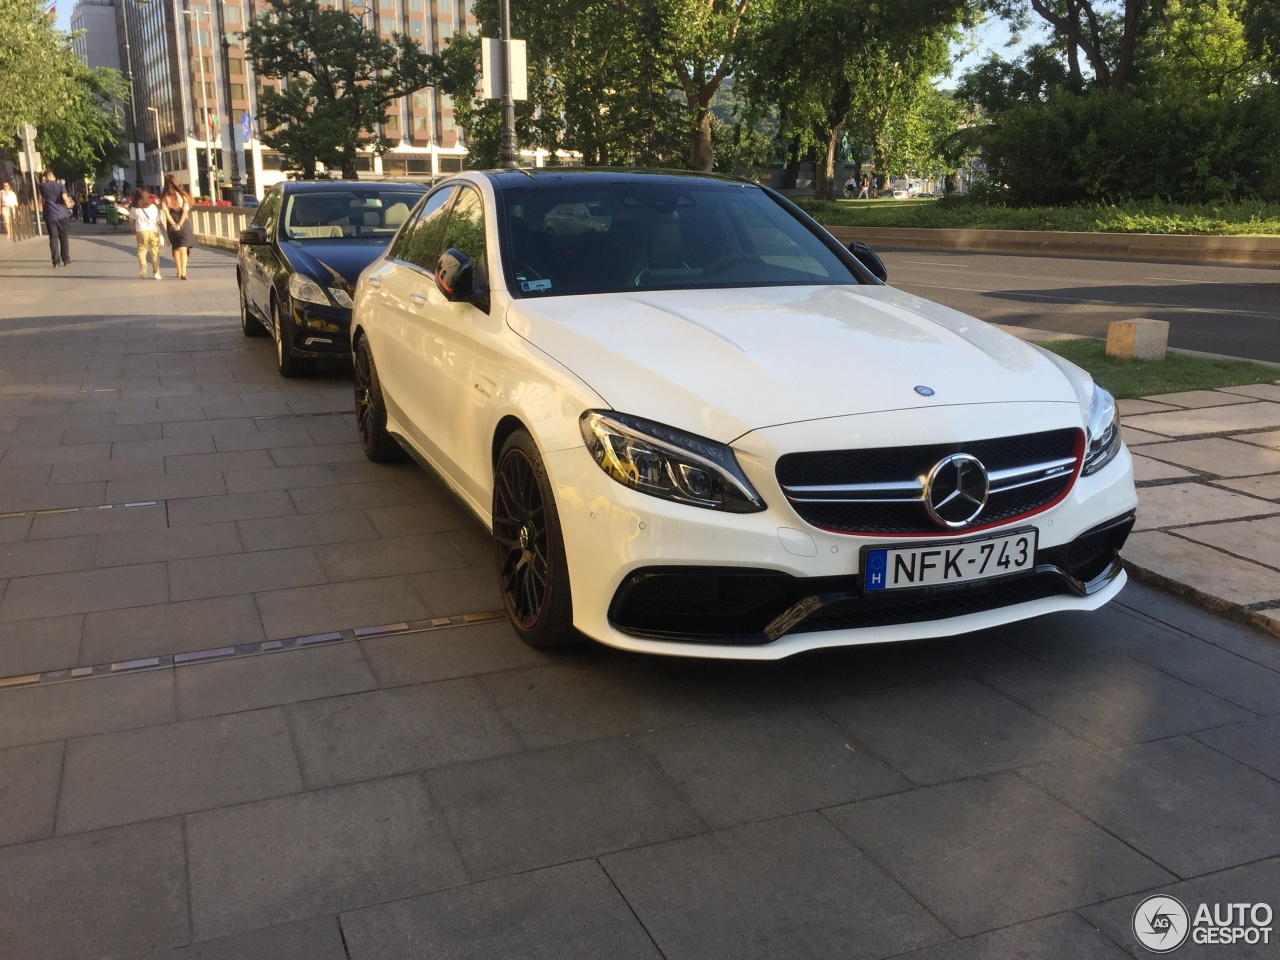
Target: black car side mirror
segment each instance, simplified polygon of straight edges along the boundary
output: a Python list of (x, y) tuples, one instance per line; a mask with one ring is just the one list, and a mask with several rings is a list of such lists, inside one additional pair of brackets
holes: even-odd
[(874, 251), (867, 244), (855, 241), (848, 244), (849, 251), (878, 279), (883, 282), (887, 282), (887, 269), (882, 261)]
[(265, 245), (268, 241), (266, 227), (254, 225), (242, 230), (239, 237), (239, 243), (242, 245)]
[(435, 273), (435, 279), (439, 288), (448, 300), (454, 302), (472, 300), (474, 281), (474, 264), (466, 255), (456, 248), (449, 248), (439, 259)]

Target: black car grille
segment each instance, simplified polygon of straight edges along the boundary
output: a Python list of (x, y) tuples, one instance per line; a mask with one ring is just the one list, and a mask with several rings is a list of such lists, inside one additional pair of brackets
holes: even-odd
[(804, 579), (764, 569), (672, 566), (644, 568), (633, 573), (617, 589), (610, 607), (609, 620), (618, 629), (635, 636), (712, 644), (767, 644), (769, 627), (806, 598), (820, 597), (824, 604), (783, 632), (802, 633), (941, 620), (1056, 596), (1079, 595), (1089, 589), (1085, 586), (1111, 569), (1133, 525), (1132, 513), (1089, 530), (1070, 543), (1039, 551), (1034, 573), (971, 584), (960, 584), (901, 591), (862, 592), (859, 575)]
[[(1077, 476), (1083, 443), (1081, 430), (1070, 428), (1030, 434), (957, 443), (788, 454), (779, 459), (775, 474), (790, 504), (805, 521), (828, 531), (866, 535), (902, 535), (955, 534), (956, 528), (945, 529), (930, 517), (919, 494), (920, 482), (942, 458), (964, 452), (979, 459), (990, 475), (1072, 460), (1071, 466), (1036, 482), (999, 489), (994, 481), (985, 508), (967, 527), (976, 528), (1026, 517), (1050, 505), (1065, 494)], [(861, 494), (818, 494), (818, 500), (796, 488), (878, 484), (916, 485), (915, 499), (889, 501), (877, 493), (860, 500)]]

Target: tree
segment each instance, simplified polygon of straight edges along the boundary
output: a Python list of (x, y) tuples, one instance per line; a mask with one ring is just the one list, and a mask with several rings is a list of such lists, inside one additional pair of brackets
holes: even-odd
[(1257, 57), (1246, 40), (1245, 26), (1240, 17), (1244, 5), (1238, 0), (1166, 0), (1167, 5), (1162, 15), (1143, 39), (1141, 49), (1144, 83), (1166, 94), (1237, 98), (1261, 81), (1266, 71), (1265, 63)]
[(991, 11), (1015, 23), (1026, 22), (1029, 11), (1050, 25), (1064, 50), (1072, 83), (1076, 88), (1085, 85), (1080, 56), (1085, 57), (1097, 86), (1115, 90), (1124, 89), (1133, 78), (1140, 37), (1160, 7), (1162, 0), (1113, 0), (1122, 6), (1118, 15), (1105, 8), (1112, 0), (986, 0)]
[(266, 0), (266, 10), (251, 20), (245, 33), (246, 52), (260, 77), (286, 81), (280, 90), (265, 87), (260, 97), (260, 114), (269, 131), (261, 139), (301, 170), (304, 178), (314, 177), (317, 162), (341, 169), (343, 178), (355, 180), (357, 152), (362, 148), (386, 149), (387, 144), (373, 131), (387, 120), (387, 109), (394, 101), (439, 80), (442, 69), (438, 59), (427, 55), (419, 44), (403, 33), (384, 40), (366, 27), (362, 19), (339, 9), (325, 7), (315, 0)]
[(1246, 37), (1255, 56), (1268, 65), (1273, 80), (1280, 83), (1280, 5), (1273, 0), (1244, 0), (1242, 16), (1245, 26)]
[(37, 146), (46, 165), (56, 170), (60, 176), (72, 179), (92, 179), (107, 172), (113, 166), (128, 164), (127, 154), (123, 147), (122, 105), (128, 97), (128, 85), (117, 70), (84, 67), (77, 59), (65, 86), (66, 96), (57, 112), (51, 112), (38, 126)]
[(901, 0), (890, 17), (883, 15), (876, 0), (788, 0), (772, 6), (757, 5), (740, 60), (741, 71), (755, 101), (777, 104), (784, 138), (792, 142), (793, 150), (810, 144), (818, 154), (814, 180), (814, 197), (831, 198), (834, 166), (846, 123), (859, 98), (879, 113), (882, 127), (889, 106), (884, 100), (885, 92), (907, 78), (920, 78), (935, 61), (921, 55), (935, 48), (923, 42), (948, 30), (968, 13), (967, 0)]
[(69, 36), (54, 29), (40, 0), (0, 0), (0, 22), (6, 24), (0, 38), (0, 146), (12, 140), (21, 126), (30, 123), (38, 129), (37, 146), (46, 164), (68, 178), (90, 177), (122, 159), (119, 105), (127, 95), (127, 86), (116, 70), (86, 68), (72, 53)]
[[(690, 169), (710, 172), (714, 165), (713, 134), (711, 103), (729, 74), (739, 34), (750, 6), (750, 0), (659, 0), (650, 5), (651, 11), (661, 5), (662, 21), (666, 28), (665, 47), (686, 100), (690, 123), (688, 162)], [(629, 5), (625, 1), (619, 4), (624, 8)]]

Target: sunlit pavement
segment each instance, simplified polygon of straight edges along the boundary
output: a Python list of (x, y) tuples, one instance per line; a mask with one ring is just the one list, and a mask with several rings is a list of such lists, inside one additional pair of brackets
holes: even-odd
[[(498, 618), (485, 536), (441, 489), (414, 467), (368, 464), (354, 441), (349, 374), (339, 368), (299, 382), (277, 377), (271, 341), (241, 336), (230, 255), (196, 250), (187, 282), (140, 280), (128, 233), (81, 226), (70, 270), (51, 270), (42, 240), (0, 247), (0, 842), (0, 956), (22, 959), (190, 956), (311, 960), (465, 957), (623, 958), (1146, 957), (1130, 925), (1136, 905), (1153, 892), (1169, 892), (1187, 905), (1267, 902), (1280, 909), (1280, 642), (1134, 584), (1099, 614), (1055, 617), (962, 638), (805, 656), (770, 665), (648, 659), (596, 647), (553, 657), (525, 648)], [(1274, 957), (1270, 944), (1183, 945), (1177, 956)]]

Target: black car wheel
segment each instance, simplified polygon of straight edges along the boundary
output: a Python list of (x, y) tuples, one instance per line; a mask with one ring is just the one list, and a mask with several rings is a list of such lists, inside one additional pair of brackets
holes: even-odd
[(272, 315), (279, 373), (284, 378), (295, 378), (305, 376), (314, 372), (315, 362), (310, 358), (297, 357), (292, 352), (292, 331), (281, 315), (279, 301), (273, 298), (272, 303)]
[(405, 452), (386, 429), (386, 412), (380, 383), (367, 338), (360, 336), (353, 357), (353, 375), (358, 434), (363, 451), (368, 459), (375, 462), (391, 462), (405, 459)]
[(267, 332), (260, 322), (250, 312), (242, 284), (239, 288), (240, 316), (243, 336), (256, 338), (266, 336)]
[(509, 619), (523, 640), (533, 646), (547, 650), (580, 644), (582, 637), (572, 627), (572, 602), (564, 545), (554, 498), (541, 456), (528, 433), (519, 429), (506, 440), (499, 455), (495, 477), (493, 508), (493, 526), (499, 587)]

